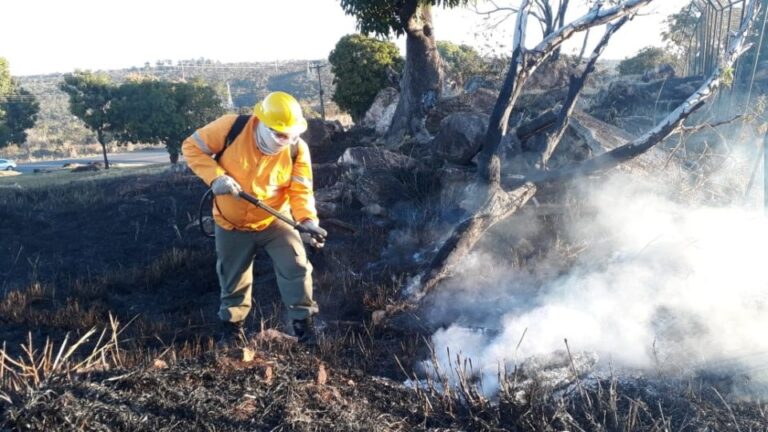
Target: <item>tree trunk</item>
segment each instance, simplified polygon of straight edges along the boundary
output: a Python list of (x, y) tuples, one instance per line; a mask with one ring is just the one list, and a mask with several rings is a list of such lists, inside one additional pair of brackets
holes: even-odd
[[(427, 111), (435, 106), (441, 94), (443, 79), (441, 63), (434, 36), (431, 11), (431, 5), (422, 5), (414, 8), (414, 12), (408, 19), (406, 27), (406, 62), (403, 75), (400, 84), (400, 98), (391, 124), (385, 138), (385, 143), (388, 148), (396, 148), (400, 146), (404, 135), (409, 134), (420, 139), (428, 139), (429, 135), (424, 125)], [(412, 0), (411, 5), (415, 6), (416, 2)]]
[(177, 164), (180, 156), (178, 151), (173, 151), (169, 150), (169, 157), (171, 164)]
[(109, 161), (108, 161), (106, 145), (105, 139), (103, 131), (99, 130), (97, 132), (97, 139), (100, 144), (102, 148), (104, 163), (105, 169), (109, 169)]
[(420, 290), (415, 292), (412, 301), (419, 301), (428, 294), (444, 279), (449, 276), (464, 257), (471, 251), (474, 246), (491, 227), (515, 213), (527, 203), (535, 194), (537, 189), (533, 184), (528, 183), (510, 192), (506, 192), (500, 188), (498, 184), (494, 184), (489, 188), (486, 202), (474, 215), (459, 224), (454, 230), (451, 236), (442, 246), (432, 261), (421, 282)]

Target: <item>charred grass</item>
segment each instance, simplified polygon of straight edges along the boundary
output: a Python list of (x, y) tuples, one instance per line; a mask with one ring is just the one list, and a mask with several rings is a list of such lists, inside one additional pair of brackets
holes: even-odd
[[(316, 290), (326, 334), (317, 350), (307, 351), (277, 331), (283, 328), (277, 291), (266, 256), (256, 260), (253, 315), (249, 318), (250, 329), (262, 331), (251, 339), (255, 357), (246, 363), (238, 354), (215, 349), (214, 341), (218, 290), (213, 269), (213, 244), (200, 236), (192, 224), (203, 186), (195, 177), (163, 174), (140, 174), (98, 181), (0, 190), (0, 277), (0, 340), (6, 341), (0, 353), (0, 429), (5, 430), (364, 430), (509, 430), (532, 431), (581, 430), (629, 431), (634, 430), (767, 430), (765, 408), (758, 403), (728, 398), (701, 381), (685, 385), (643, 381), (595, 380), (576, 389), (548, 389), (519, 379), (515, 373), (500, 372), (502, 385), (497, 398), (484, 397), (470, 368), (456, 366), (460, 386), (414, 373), (412, 365), (429, 356), (429, 345), (425, 336), (374, 326), (370, 314), (396, 302), (408, 275), (382, 248), (392, 240), (392, 226), (348, 208), (342, 219), (358, 228), (356, 235), (334, 230), (326, 250), (311, 257), (316, 269)], [(410, 216), (411, 230), (417, 231), (439, 215)], [(434, 241), (434, 232), (417, 241), (420, 248)], [(531, 251), (521, 262), (536, 258)], [(404, 380), (421, 383), (406, 387)], [(413, 189), (419, 198), (425, 190)]]

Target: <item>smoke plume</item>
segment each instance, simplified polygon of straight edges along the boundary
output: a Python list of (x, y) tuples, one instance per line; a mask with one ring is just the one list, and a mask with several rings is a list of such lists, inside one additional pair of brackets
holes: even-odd
[[(736, 371), (757, 384), (767, 382), (768, 340), (768, 275), (765, 250), (768, 239), (768, 222), (761, 211), (683, 204), (670, 199), (670, 194), (635, 178), (614, 177), (606, 181), (602, 187), (589, 190), (586, 216), (568, 225), (562, 245), (537, 261), (535, 266), (509, 267), (508, 260), (500, 259), (498, 251), (477, 250), (466, 260), (460, 276), (445, 284), (433, 302), (431, 319), (448, 324), (431, 337), (442, 370), (450, 370), (448, 353), (472, 359), (474, 369), (480, 371), (487, 394), (495, 391), (500, 366), (509, 368), (532, 356), (546, 355), (565, 348), (564, 339), (568, 339), (569, 349), (597, 353), (602, 367), (642, 369), (678, 375), (707, 370)], [(517, 219), (509, 225), (532, 234), (541, 229), (533, 220)], [(523, 240), (510, 246), (513, 250), (527, 247)]]

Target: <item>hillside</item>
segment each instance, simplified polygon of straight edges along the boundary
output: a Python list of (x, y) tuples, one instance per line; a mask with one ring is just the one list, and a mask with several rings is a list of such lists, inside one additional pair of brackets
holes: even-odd
[[(178, 61), (174, 66), (171, 61), (159, 61), (155, 65), (147, 64), (143, 67), (103, 71), (116, 83), (122, 82), (132, 75), (148, 75), (164, 80), (201, 79), (216, 88), (223, 100), (227, 101), (227, 86), (228, 82), (235, 109), (250, 110), (255, 102), (270, 92), (280, 90), (292, 93), (311, 110), (319, 113), (320, 107), (316, 70), (307, 68), (310, 64), (318, 62), (301, 60), (264, 63), (224, 63), (203, 59)], [(40, 105), (39, 119), (35, 127), (29, 131), (28, 145), (33, 157), (45, 157), (58, 150), (66, 156), (75, 156), (78, 152), (89, 151), (82, 145), (95, 143), (95, 136), (78, 120), (69, 113), (67, 96), (57, 87), (63, 78), (61, 74), (21, 76), (14, 77), (25, 88), (38, 98)], [(325, 101), (329, 114), (333, 112), (329, 105), (333, 90), (333, 79), (328, 66), (320, 69), (325, 96)]]

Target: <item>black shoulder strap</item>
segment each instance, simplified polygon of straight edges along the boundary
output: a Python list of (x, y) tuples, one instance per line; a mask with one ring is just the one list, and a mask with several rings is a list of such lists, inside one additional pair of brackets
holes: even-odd
[(225, 141), (224, 148), (220, 151), (214, 155), (214, 160), (218, 161), (226, 150), (242, 131), (247, 123), (250, 119), (251, 115), (244, 114), (246, 115), (238, 115), (227, 135)]
[[(225, 144), (223, 149), (214, 155), (214, 160), (218, 161), (226, 150), (242, 131), (249, 120), (250, 120), (251, 116), (246, 114), (247, 115), (238, 115), (227, 135), (225, 140)], [(290, 146), (290, 153), (292, 165), (294, 164), (298, 154), (298, 149), (300, 140), (298, 140)]]
[(298, 154), (298, 149), (300, 141), (300, 139), (295, 141), (297, 142), (291, 144), (290, 148), (290, 152), (291, 162), (293, 166), (294, 164)]

